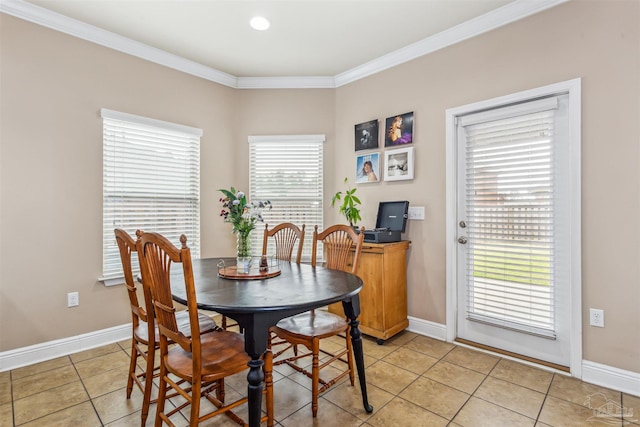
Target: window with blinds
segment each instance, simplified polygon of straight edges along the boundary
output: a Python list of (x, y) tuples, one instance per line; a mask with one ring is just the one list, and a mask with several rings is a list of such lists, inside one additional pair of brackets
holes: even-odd
[(554, 119), (558, 102), (555, 97), (461, 117), (460, 122), (463, 132), (466, 167), (466, 186), (465, 197), (468, 243), (467, 276), (468, 290), (467, 313), (468, 319), (492, 324), (551, 338), (555, 337), (554, 306), (554, 234)]
[[(324, 135), (303, 135), (299, 136), (249, 136), (250, 152), (250, 183), (249, 188), (250, 200), (271, 200), (272, 209), (263, 212), (264, 221), (271, 226), (284, 222), (290, 222), (299, 226), (306, 225), (302, 261), (311, 261), (313, 226), (318, 225), (319, 229), (323, 230), (323, 146), (325, 139)], [(264, 224), (258, 223), (256, 231), (252, 233), (254, 255), (259, 255), (262, 247)], [(275, 253), (275, 248), (268, 248), (268, 253)]]
[[(114, 236), (114, 228), (122, 228), (135, 237), (136, 229), (159, 232), (177, 245), (181, 234), (186, 234), (193, 258), (200, 257), (200, 139), (203, 131), (195, 128), (109, 110), (102, 109), (103, 127), (103, 276), (101, 280), (107, 285), (123, 283), (123, 275), (119, 252)], [(138, 268), (137, 257), (131, 262), (134, 269)]]

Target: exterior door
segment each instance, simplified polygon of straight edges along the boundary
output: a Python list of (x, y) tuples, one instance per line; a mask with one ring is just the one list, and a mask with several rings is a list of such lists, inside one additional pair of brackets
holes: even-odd
[(566, 93), (457, 115), (454, 120), (456, 169), (455, 237), (455, 281), (455, 337), (559, 365), (569, 367), (572, 361), (572, 325), (576, 326), (572, 300), (572, 263), (571, 216), (570, 143), (568, 109), (570, 95)]

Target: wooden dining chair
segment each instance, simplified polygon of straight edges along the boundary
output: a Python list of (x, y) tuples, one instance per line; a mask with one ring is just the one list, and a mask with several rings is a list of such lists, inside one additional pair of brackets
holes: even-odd
[[(134, 279), (132, 265), (132, 255), (136, 250), (136, 242), (125, 230), (115, 228), (114, 232), (119, 251), (125, 279), (125, 284), (129, 299), (132, 318), (132, 341), (130, 364), (126, 392), (127, 399), (130, 399), (134, 384), (136, 384), (143, 394), (143, 400), (141, 412), (141, 426), (145, 425), (149, 410), (149, 405), (156, 402), (151, 396), (153, 378), (159, 376), (159, 366), (155, 368), (155, 351), (159, 349), (159, 332), (153, 315), (154, 311), (149, 287), (142, 286), (143, 306), (139, 303), (138, 290)], [(179, 329), (184, 333), (190, 335), (189, 315), (185, 310), (175, 313)], [(199, 314), (198, 319), (200, 330), (206, 332), (220, 329), (212, 319), (203, 314)], [(144, 368), (138, 373), (138, 358), (142, 358)]]
[[(223, 413), (241, 425), (247, 425), (232, 409), (248, 402), (247, 396), (230, 403), (225, 403), (224, 378), (245, 371), (250, 360), (244, 348), (244, 336), (230, 331), (217, 331), (201, 334), (197, 314), (197, 304), (191, 256), (186, 236), (180, 236), (181, 248), (175, 247), (168, 239), (157, 233), (140, 233), (137, 243), (137, 248), (144, 282), (150, 285), (160, 337), (160, 381), (155, 425), (158, 427), (164, 423), (173, 426), (170, 417), (190, 405), (189, 425), (194, 426), (215, 416)], [(190, 320), (190, 336), (185, 335), (178, 327), (171, 289), (171, 264), (181, 264)], [(262, 419), (269, 426), (273, 426), (273, 389), (271, 352), (267, 351), (264, 357), (265, 388), (267, 413)], [(176, 408), (169, 410), (166, 404), (169, 390), (177, 392), (185, 401), (176, 402)], [(203, 397), (214, 405), (216, 409), (201, 415), (201, 401)], [(170, 347), (171, 342), (177, 344)]]
[[(352, 386), (354, 385), (354, 371), (352, 346), (349, 334), (350, 327), (345, 317), (336, 315), (324, 310), (313, 310), (308, 312), (283, 319), (271, 328), (272, 335), (285, 340), (294, 345), (302, 345), (309, 350), (303, 354), (295, 354), (279, 360), (274, 355), (274, 365), (286, 364), (295, 370), (311, 378), (312, 382), (312, 411), (313, 417), (317, 416), (319, 394), (325, 391), (344, 377), (348, 375)], [(318, 226), (314, 228), (312, 254), (312, 266), (316, 267), (317, 259), (317, 249), (319, 241), (323, 244), (325, 259), (325, 267), (355, 273), (358, 265), (364, 237), (364, 227), (359, 234), (352, 227), (347, 225), (334, 225), (318, 234)], [(345, 347), (339, 351), (332, 353), (320, 347), (320, 340), (338, 335), (343, 335), (345, 339)], [(337, 375), (330, 379), (321, 379), (320, 370), (332, 364), (337, 361), (346, 363), (346, 368)], [(297, 361), (309, 355), (312, 359), (311, 372), (301, 367)], [(321, 353), (330, 357), (320, 364), (319, 357)]]
[(297, 242), (297, 254), (295, 260), (296, 264), (301, 262), (305, 231), (305, 223), (301, 228), (292, 223), (286, 222), (277, 225), (269, 231), (268, 224), (265, 224), (262, 252), (263, 256), (267, 255), (268, 243), (270, 238), (275, 242), (275, 259), (291, 262), (292, 258), (293, 250)]

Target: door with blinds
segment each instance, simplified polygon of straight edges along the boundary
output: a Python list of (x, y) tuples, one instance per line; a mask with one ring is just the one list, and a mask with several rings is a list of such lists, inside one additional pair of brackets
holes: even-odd
[(568, 197), (569, 185), (566, 172), (568, 131), (567, 108), (568, 95), (564, 94), (456, 116), (457, 183), (457, 273), (457, 340), (465, 340), (563, 366), (570, 366), (570, 333), (571, 315), (569, 265), (566, 255), (570, 245)]

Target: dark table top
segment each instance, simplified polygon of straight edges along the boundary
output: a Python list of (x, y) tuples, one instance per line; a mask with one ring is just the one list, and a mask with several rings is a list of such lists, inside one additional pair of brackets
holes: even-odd
[[(193, 270), (198, 306), (203, 309), (215, 311), (222, 314), (291, 311), (302, 312), (353, 297), (361, 291), (363, 283), (359, 277), (350, 273), (302, 264), (284, 262), (280, 263), (281, 274), (275, 277), (259, 280), (237, 280), (218, 277), (218, 263), (223, 258), (193, 259)], [(172, 292), (175, 300), (186, 304), (186, 294), (183, 286), (173, 285)], [(182, 275), (182, 268), (174, 268), (172, 274)], [(227, 265), (233, 265), (235, 260), (226, 258)]]

